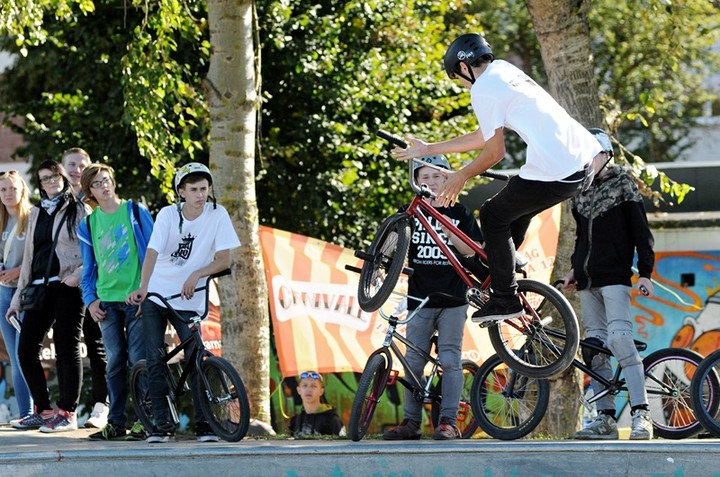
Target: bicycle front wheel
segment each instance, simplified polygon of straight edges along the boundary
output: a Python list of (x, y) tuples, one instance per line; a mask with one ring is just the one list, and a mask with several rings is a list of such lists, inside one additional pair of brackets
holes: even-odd
[[(478, 371), (479, 367), (476, 363), (470, 360), (462, 360), (463, 382), (463, 386), (457, 414), (457, 425), (464, 439), (471, 438), (476, 432), (478, 428), (478, 424), (473, 412), (471, 405), (471, 390), (475, 375)], [(433, 427), (438, 427), (441, 407), (441, 402), (433, 400), (431, 407), (431, 416)], [(441, 391), (436, 394), (442, 395), (442, 375), (441, 373), (434, 388)]]
[(139, 360), (133, 367), (130, 374), (130, 390), (136, 418), (143, 424), (144, 428), (148, 431), (152, 430), (154, 423), (154, 416), (149, 393), (147, 367), (146, 360)]
[[(693, 436), (703, 429), (691, 406), (691, 381), (703, 358), (699, 354), (684, 348), (665, 348), (652, 353), (643, 360), (643, 364), (645, 372), (645, 385), (649, 404), (649, 408), (656, 436), (669, 439), (680, 439)], [(718, 395), (718, 384), (717, 379), (708, 383), (714, 396)], [(718, 404), (716, 397), (710, 405), (716, 408)]]
[(522, 438), (535, 429), (545, 415), (549, 402), (550, 388), (548, 380), (524, 376), (508, 367), (497, 355), (493, 355), (481, 365), (474, 379), (471, 392), (471, 402), (474, 416), (480, 428), (493, 438), (510, 440)]
[(720, 396), (718, 395), (720, 378), (720, 350), (716, 350), (705, 358), (700, 364), (692, 378), (690, 392), (692, 408), (697, 418), (707, 431), (711, 433), (716, 437), (720, 437)]
[(201, 387), (200, 406), (208, 423), (217, 436), (228, 442), (237, 442), (245, 436), (249, 427), (250, 415), (249, 402), (243, 382), (234, 367), (227, 361), (221, 358), (212, 356), (202, 361), (202, 372), (207, 382), (207, 388), (201, 377), (198, 381)]
[(579, 328), (576, 315), (566, 298), (556, 289), (550, 285), (532, 280), (523, 279), (518, 281), (518, 293), (523, 301), (525, 312), (523, 316), (490, 325), (488, 328), (490, 340), (499, 357), (509, 366), (525, 376), (537, 378), (546, 378), (560, 373), (569, 367), (577, 353), (579, 344)]
[(380, 398), (386, 389), (389, 362), (388, 364), (384, 355), (380, 354), (376, 354), (370, 358), (361, 376), (352, 406), (351, 410), (348, 433), (349, 437), (354, 441), (358, 441), (362, 439), (368, 431), (371, 421)]
[(381, 226), (368, 251), (372, 258), (365, 260), (361, 270), (358, 289), (358, 304), (364, 312), (371, 312), (377, 310), (387, 301), (395, 286), (403, 269), (409, 248), (411, 228), (407, 214), (397, 214), (387, 219)]

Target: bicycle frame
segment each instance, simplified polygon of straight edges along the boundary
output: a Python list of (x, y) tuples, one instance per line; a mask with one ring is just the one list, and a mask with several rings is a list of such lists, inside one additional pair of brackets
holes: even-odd
[[(185, 364), (179, 363), (182, 371), (176, 382), (173, 372), (169, 372), (168, 375), (173, 388), (169, 389), (173, 401), (186, 393), (189, 389), (188, 379), (191, 373), (196, 369), (200, 369), (203, 358), (214, 355), (206, 349), (201, 337), (201, 332), (199, 322), (194, 322), (190, 329), (192, 334), (180, 343), (165, 355), (163, 360), (169, 371), (169, 366), (170, 362), (190, 345), (191, 351), (190, 356), (185, 359)], [(204, 373), (197, 373), (207, 390), (208, 383)]]
[[(407, 323), (413, 319), (417, 312), (429, 302), (430, 297), (420, 300), (409, 296), (409, 298), (421, 301), (418, 307), (409, 314), (403, 321), (394, 316), (388, 316), (381, 310), (379, 310), (380, 315), (389, 323), (387, 332), (382, 347), (376, 350), (368, 357), (368, 362), (375, 354), (385, 354), (388, 361), (388, 384), (393, 384), (396, 380), (409, 390), (414, 394), (418, 391), (422, 390), (423, 394), (423, 399), (433, 398), (431, 391), (432, 381), (438, 370), (442, 366), (438, 358), (421, 349), (397, 331), (397, 326)], [(424, 386), (422, 384), (419, 377), (415, 375), (411, 369), (407, 360), (397, 345), (394, 340), (398, 340), (408, 348), (419, 354), (427, 362), (432, 363), (432, 370)], [(399, 360), (406, 374), (405, 378), (398, 378), (398, 372), (392, 369), (392, 353)]]
[[(170, 397), (173, 402), (189, 390), (188, 378), (194, 370), (201, 370), (203, 358), (215, 356), (205, 347), (201, 333), (201, 321), (209, 314), (209, 293), (205, 292), (205, 299), (204, 314), (186, 320), (169, 304), (170, 300), (180, 297), (181, 293), (166, 297), (154, 292), (147, 293), (146, 299), (153, 297), (159, 299), (170, 312), (181, 322), (190, 324), (190, 335), (165, 355), (163, 361), (168, 371), (168, 376), (171, 384)], [(191, 348), (190, 356), (186, 358), (179, 363), (182, 371), (177, 381), (169, 367), (171, 361), (188, 347)], [(208, 276), (204, 286), (196, 288), (195, 292), (208, 291), (210, 279), (230, 274), (230, 269)], [(203, 389), (209, 389), (209, 384), (204, 373), (198, 371), (197, 376), (202, 381)], [(172, 404), (170, 408), (177, 423), (178, 417)]]

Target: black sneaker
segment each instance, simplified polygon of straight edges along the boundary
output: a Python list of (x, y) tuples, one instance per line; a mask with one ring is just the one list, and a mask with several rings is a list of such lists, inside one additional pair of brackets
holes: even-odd
[(499, 321), (519, 317), (524, 314), (524, 308), (517, 295), (507, 297), (491, 296), (490, 300), (480, 309), (472, 315), (471, 320), (474, 323), (483, 323)]
[(104, 428), (99, 431), (89, 435), (89, 440), (103, 440), (124, 439), (127, 434), (127, 429), (123, 426), (111, 424), (113, 423), (108, 422)]
[(126, 440), (131, 441), (138, 441), (145, 440), (148, 436), (143, 425), (140, 421), (136, 421), (131, 428), (129, 432), (126, 437)]
[(416, 440), (421, 438), (420, 424), (414, 420), (404, 419), (398, 426), (390, 430), (384, 431), (383, 436), (383, 440)]
[(208, 423), (204, 421), (196, 422), (196, 437), (198, 442), (218, 442), (219, 440), (218, 436), (213, 432)]
[(169, 423), (165, 423), (165, 425), (158, 426), (154, 426), (147, 439), (147, 443), (160, 443), (175, 442), (175, 426)]

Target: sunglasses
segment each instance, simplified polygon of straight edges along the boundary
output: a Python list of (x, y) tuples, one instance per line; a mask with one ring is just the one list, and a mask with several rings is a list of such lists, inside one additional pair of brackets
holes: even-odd
[(39, 178), (39, 180), (42, 184), (46, 184), (58, 182), (61, 178), (61, 175), (56, 173), (51, 175), (46, 176)]
[(315, 372), (304, 372), (300, 374), (300, 379), (311, 379), (323, 381), (323, 379), (321, 375)]

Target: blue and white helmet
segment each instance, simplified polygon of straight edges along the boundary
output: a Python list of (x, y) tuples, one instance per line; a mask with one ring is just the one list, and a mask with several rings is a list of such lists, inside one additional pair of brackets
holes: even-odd
[(423, 163), (431, 164), (445, 169), (450, 170), (449, 162), (446, 156), (441, 154), (439, 155), (431, 155), (419, 157), (414, 159), (414, 167), (413, 171), (415, 172), (419, 169), (425, 166)]
[(611, 140), (608, 134), (603, 130), (599, 128), (589, 128), (588, 131), (591, 132), (603, 148), (603, 152), (607, 153), (610, 158), (614, 156), (613, 148)]

